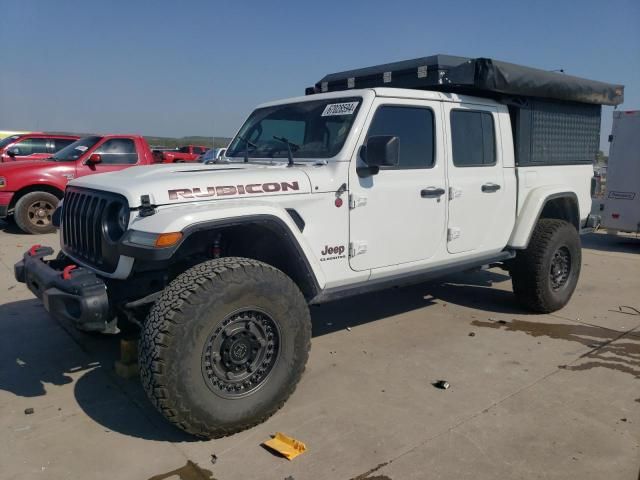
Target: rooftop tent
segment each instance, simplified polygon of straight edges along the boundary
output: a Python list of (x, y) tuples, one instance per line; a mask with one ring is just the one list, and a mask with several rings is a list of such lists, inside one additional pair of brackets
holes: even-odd
[(443, 55), (436, 55), (420, 58), (329, 74), (307, 90), (307, 94), (358, 88), (387, 87), (435, 90), (493, 97), (516, 96), (539, 98), (598, 105), (617, 105), (623, 102), (623, 86), (585, 79), (561, 73), (532, 68), (486, 58), (471, 58)]
[(363, 88), (386, 87), (435, 90), (492, 98), (508, 106), (512, 127), (516, 161), (519, 166), (532, 165), (589, 164), (595, 160), (599, 146), (601, 105), (617, 105), (623, 102), (624, 86), (590, 80), (564, 74), (527, 67), (485, 58), (472, 58), (444, 55), (436, 55), (330, 74), (306, 90), (307, 94)]

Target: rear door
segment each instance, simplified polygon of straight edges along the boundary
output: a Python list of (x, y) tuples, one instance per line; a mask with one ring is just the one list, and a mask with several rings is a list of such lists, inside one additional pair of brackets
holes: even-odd
[(400, 164), (393, 167), (382, 167), (376, 175), (360, 177), (355, 167), (365, 165), (360, 158), (351, 162), (349, 187), (351, 200), (350, 219), (350, 265), (353, 270), (360, 271), (423, 261), (434, 255), (443, 242), (446, 209), (445, 188), (445, 171), (442, 136), (441, 102), (378, 98), (374, 102), (362, 136), (387, 135), (398, 136), (400, 144)]
[[(76, 171), (78, 177), (91, 174), (111, 172), (139, 164), (140, 160), (136, 147), (136, 142), (131, 138), (108, 138), (101, 143), (93, 150), (82, 156), (82, 160), (78, 163)], [(92, 154), (99, 154), (101, 157), (101, 163), (87, 165), (85, 161)]]
[(505, 195), (505, 184), (501, 145), (496, 134), (499, 128), (497, 110), (494, 106), (449, 103), (445, 105), (445, 115), (450, 141), (448, 147), (449, 211), (447, 235), (447, 252), (454, 254), (466, 252), (484, 253), (501, 249), (506, 243), (512, 223), (511, 219), (514, 214), (514, 205)]

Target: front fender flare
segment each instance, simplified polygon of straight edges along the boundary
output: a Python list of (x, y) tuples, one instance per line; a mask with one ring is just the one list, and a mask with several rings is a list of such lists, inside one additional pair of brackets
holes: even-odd
[(284, 208), (260, 202), (230, 202), (223, 208), (219, 205), (205, 204), (174, 207), (161, 210), (153, 216), (136, 218), (130, 225), (130, 229), (153, 233), (182, 232), (184, 236), (179, 243), (171, 247), (161, 249), (128, 243), (126, 234), (120, 243), (120, 254), (144, 260), (162, 261), (170, 259), (190, 235), (201, 231), (250, 223), (268, 225), (278, 233), (288, 242), (287, 246), (294, 250), (304, 265), (309, 279), (318, 291), (325, 285), (325, 278), (321, 268), (295, 222)]

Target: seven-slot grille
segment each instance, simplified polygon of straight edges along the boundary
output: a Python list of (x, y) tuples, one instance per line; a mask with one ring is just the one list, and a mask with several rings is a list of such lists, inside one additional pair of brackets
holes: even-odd
[(118, 221), (117, 216), (120, 209), (127, 205), (125, 197), (112, 193), (74, 187), (67, 187), (65, 194), (61, 216), (62, 226), (62, 241), (65, 252), (71, 256), (102, 271), (111, 273), (115, 270), (119, 256), (115, 239), (109, 238), (109, 229), (108, 225)]

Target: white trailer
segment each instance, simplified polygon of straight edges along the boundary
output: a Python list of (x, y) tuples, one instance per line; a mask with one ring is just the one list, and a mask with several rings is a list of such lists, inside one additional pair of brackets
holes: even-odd
[(602, 227), (606, 228), (609, 233), (626, 232), (640, 232), (640, 110), (614, 111), (610, 151), (607, 170), (606, 189), (602, 213)]

